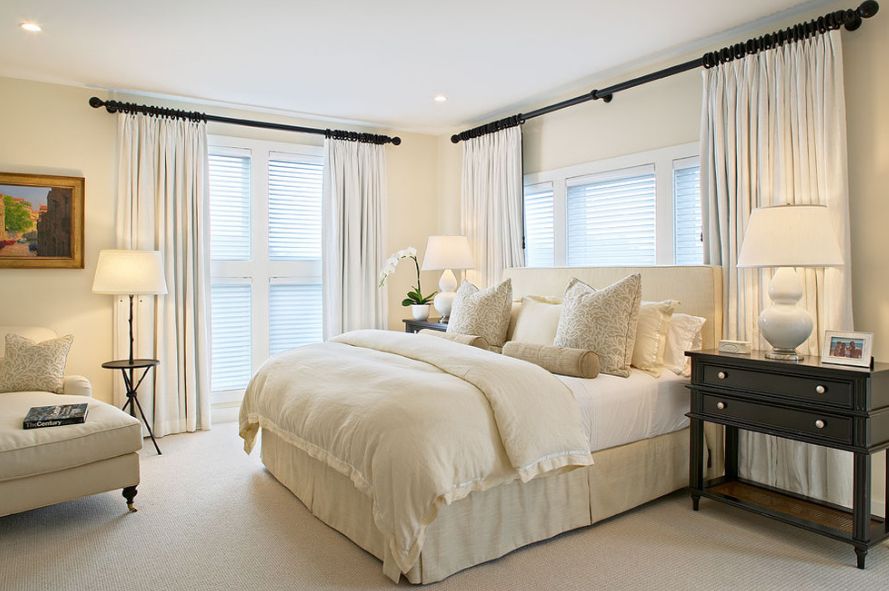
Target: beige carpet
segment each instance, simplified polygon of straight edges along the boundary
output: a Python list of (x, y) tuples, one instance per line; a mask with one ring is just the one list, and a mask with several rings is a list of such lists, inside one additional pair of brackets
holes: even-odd
[[(234, 424), (224, 424), (207, 433), (166, 437), (161, 442), (163, 457), (143, 449), (142, 481), (136, 501), (140, 512), (128, 515), (119, 491), (0, 519), (0, 590), (223, 590), (393, 589), (394, 585), (382, 575), (380, 562), (313, 517), (296, 498), (261, 467), (256, 452), (250, 458), (241, 451)], [(568, 533), (458, 574), (425, 589), (511, 590), (522, 589), (856, 589), (889, 589), (889, 551), (883, 546), (871, 550), (866, 572), (855, 569), (852, 547), (705, 500), (700, 513), (693, 513), (686, 497), (678, 493), (597, 526)]]

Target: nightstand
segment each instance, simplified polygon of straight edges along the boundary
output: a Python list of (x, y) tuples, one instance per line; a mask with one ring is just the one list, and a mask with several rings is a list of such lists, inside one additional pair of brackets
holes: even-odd
[[(698, 510), (701, 497), (719, 501), (851, 544), (855, 547), (858, 567), (864, 569), (867, 550), (889, 537), (889, 522), (871, 514), (871, 455), (889, 447), (889, 364), (876, 364), (872, 369), (821, 363), (820, 358), (809, 355), (798, 363), (768, 360), (761, 351), (746, 355), (721, 353), (717, 351), (687, 352), (692, 361), (690, 429), (690, 491), (694, 510)], [(738, 429), (757, 432), (852, 452), (854, 459), (852, 510), (741, 479), (738, 474)], [(704, 421), (725, 425), (725, 476), (709, 481), (704, 481)]]
[(403, 320), (405, 327), (405, 332), (414, 333), (424, 329), (429, 329), (444, 332), (446, 332), (448, 324), (440, 322), (440, 319), (434, 319), (421, 320), (407, 319)]

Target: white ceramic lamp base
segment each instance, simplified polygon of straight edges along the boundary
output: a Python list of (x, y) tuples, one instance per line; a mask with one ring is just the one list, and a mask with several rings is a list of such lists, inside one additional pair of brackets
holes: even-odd
[(803, 295), (802, 282), (793, 268), (783, 267), (777, 269), (769, 285), (769, 296), (774, 304), (761, 312), (758, 322), (762, 336), (774, 348), (766, 353), (766, 357), (779, 360), (797, 361), (801, 358), (796, 349), (808, 339), (812, 332), (813, 322), (811, 315), (797, 304)]
[(439, 292), (434, 299), (434, 306), (440, 315), (441, 321), (446, 322), (451, 314), (452, 305), (456, 295), (457, 281), (456, 277), (451, 269), (446, 269), (442, 274), (439, 283)]

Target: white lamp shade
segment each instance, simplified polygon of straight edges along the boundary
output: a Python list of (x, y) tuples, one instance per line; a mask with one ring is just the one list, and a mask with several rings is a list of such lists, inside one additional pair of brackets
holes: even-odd
[(844, 262), (830, 217), (826, 206), (810, 205), (787, 205), (755, 209), (750, 216), (738, 260), (737, 267), (813, 267), (842, 266)]
[(99, 294), (126, 295), (153, 295), (166, 294), (167, 290), (161, 254), (157, 251), (119, 250), (102, 250), (99, 254), (99, 258), (92, 291)]
[(422, 266), (422, 270), (468, 269), (474, 267), (474, 263), (468, 240), (465, 236), (453, 235), (446, 235), (442, 236), (429, 236)]

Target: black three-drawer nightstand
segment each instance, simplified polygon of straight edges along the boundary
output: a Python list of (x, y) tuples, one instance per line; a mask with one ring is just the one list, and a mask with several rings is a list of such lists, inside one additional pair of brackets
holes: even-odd
[[(889, 522), (871, 514), (871, 455), (889, 447), (889, 364), (876, 364), (872, 369), (821, 363), (820, 358), (810, 356), (797, 363), (769, 360), (760, 352), (744, 355), (700, 351), (687, 353), (692, 359), (690, 430), (690, 491), (694, 510), (698, 510), (700, 497), (705, 497), (751, 511), (854, 545), (859, 569), (864, 567), (868, 549), (889, 537)], [(763, 433), (850, 452), (854, 454), (853, 507), (851, 512), (841, 507), (741, 479), (738, 474), (738, 429)], [(704, 481), (704, 421), (725, 425), (725, 476), (709, 481)], [(887, 453), (887, 475), (889, 471), (889, 457)], [(887, 486), (887, 507), (889, 503), (889, 490)]]

